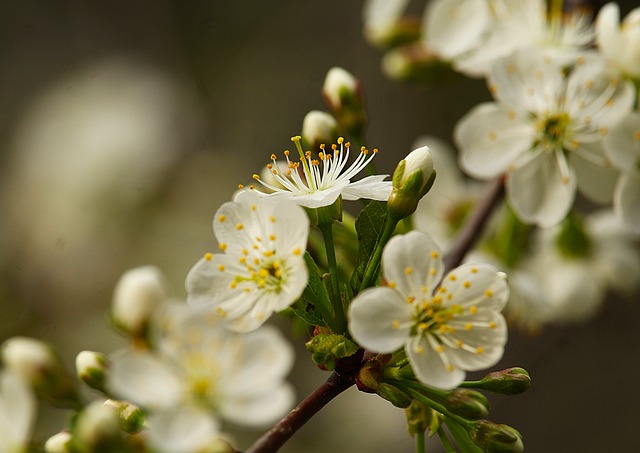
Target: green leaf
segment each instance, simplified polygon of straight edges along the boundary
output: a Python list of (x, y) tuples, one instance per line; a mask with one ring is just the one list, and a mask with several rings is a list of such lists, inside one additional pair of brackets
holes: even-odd
[(386, 202), (372, 201), (364, 208), (358, 217), (355, 222), (355, 226), (358, 238), (358, 258), (356, 267), (352, 275), (351, 282), (352, 289), (356, 292), (360, 287), (368, 263), (384, 228), (387, 214)]
[(336, 360), (352, 356), (359, 349), (358, 345), (347, 338), (343, 335), (335, 334), (318, 334), (305, 344), (307, 350), (311, 352), (314, 363), (323, 369), (331, 371), (335, 368)]
[(308, 284), (299, 300), (290, 307), (294, 314), (302, 319), (308, 324), (314, 326), (325, 326), (334, 329), (333, 313), (330, 300), (329, 295), (320, 275), (319, 270), (313, 259), (309, 253), (305, 252), (304, 259), (309, 275)]

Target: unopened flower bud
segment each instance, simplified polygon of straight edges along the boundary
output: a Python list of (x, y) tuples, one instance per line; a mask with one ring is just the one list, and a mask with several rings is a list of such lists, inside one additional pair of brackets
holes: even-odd
[(477, 445), (484, 451), (488, 453), (519, 453), (524, 451), (524, 447), (521, 434), (516, 430), (508, 425), (496, 424), (487, 420), (482, 420), (475, 423), (475, 428), (470, 432), (470, 436), (473, 442)]
[(105, 392), (105, 384), (107, 376), (108, 361), (105, 355), (99, 352), (89, 351), (81, 351), (76, 357), (76, 369), (79, 378), (89, 386), (94, 389)]
[(158, 306), (168, 298), (168, 292), (164, 276), (158, 268), (153, 266), (145, 266), (132, 269), (124, 273), (118, 282), (115, 289), (112, 304), (112, 317), (116, 326), (135, 340), (145, 340), (151, 315)]
[(109, 399), (104, 402), (105, 405), (116, 409), (118, 416), (121, 430), (129, 434), (134, 434), (138, 432), (142, 429), (146, 419), (145, 414), (140, 407), (127, 401), (118, 401)]
[(367, 124), (367, 121), (364, 97), (360, 87), (360, 83), (354, 76), (344, 69), (337, 67), (333, 67), (328, 72), (323, 83), (322, 92), (325, 102), (334, 114), (338, 124), (343, 132), (350, 137), (362, 137)]
[(72, 441), (73, 439), (71, 433), (68, 431), (62, 431), (50, 437), (45, 443), (44, 448), (46, 453), (71, 453), (74, 451), (72, 445)]
[(331, 143), (337, 140), (339, 135), (338, 130), (338, 125), (334, 117), (328, 113), (317, 110), (312, 110), (306, 114), (303, 120), (301, 136), (310, 147), (317, 150), (322, 143)]
[(436, 432), (440, 426), (440, 417), (442, 416), (435, 412), (430, 408), (414, 399), (409, 406), (405, 409), (405, 413), (407, 420), (409, 434), (413, 435), (423, 433), (429, 428), (432, 432)]
[(4, 342), (2, 346), (2, 360), (7, 367), (20, 375), (31, 384), (41, 398), (57, 406), (66, 407), (76, 407), (79, 400), (74, 381), (66, 369), (60, 357), (52, 347), (42, 341), (27, 337), (12, 337)]
[(120, 451), (119, 448), (122, 447), (122, 438), (120, 430), (120, 423), (117, 409), (111, 405), (105, 404), (101, 401), (92, 401), (80, 414), (74, 427), (74, 438), (81, 450), (84, 451), (98, 453)]
[(444, 405), (453, 413), (470, 420), (477, 420), (486, 417), (489, 413), (490, 406), (488, 400), (482, 393), (468, 389), (460, 388), (452, 391), (449, 395)]
[(436, 174), (433, 168), (433, 160), (431, 152), (427, 146), (423, 146), (412, 151), (406, 158), (399, 162), (394, 172), (392, 180), (393, 188), (388, 201), (388, 210), (400, 218), (404, 218), (412, 214), (416, 209), (419, 201), (430, 189), (434, 183)]
[(481, 380), (476, 387), (487, 391), (493, 393), (509, 395), (516, 395), (525, 392), (530, 387), (531, 379), (528, 373), (524, 368), (514, 367), (499, 371), (490, 373)]
[(412, 401), (411, 397), (401, 390), (391, 385), (384, 383), (380, 383), (376, 391), (377, 394), (384, 399), (392, 403), (396, 407), (405, 409), (409, 407)]
[(382, 68), (384, 73), (389, 77), (396, 80), (425, 84), (428, 86), (435, 86), (452, 77), (456, 74), (449, 63), (438, 58), (438, 56), (430, 52), (423, 46), (419, 44), (409, 44), (394, 48), (386, 52), (382, 60)]

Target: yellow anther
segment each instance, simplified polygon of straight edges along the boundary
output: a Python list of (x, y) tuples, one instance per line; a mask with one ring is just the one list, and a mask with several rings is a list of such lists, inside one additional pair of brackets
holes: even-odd
[(436, 259), (440, 257), (440, 253), (437, 251), (432, 251), (430, 255), (432, 259)]
[(440, 353), (444, 353), (445, 351), (444, 347), (441, 345), (439, 345), (435, 348), (436, 352)]
[(435, 268), (434, 269), (433, 267), (429, 269), (429, 273), (431, 276), (435, 276), (437, 272)]
[(251, 208), (251, 210), (255, 211), (257, 210), (257, 206), (254, 204), (252, 204), (250, 208)]
[(390, 282), (387, 282), (387, 286), (391, 288), (395, 288), (396, 287), (396, 283), (392, 281), (388, 281)]
[(270, 216), (269, 219), (269, 220), (271, 223), (275, 223), (276, 222), (276, 218), (274, 216)]
[(270, 234), (269, 237), (269, 238), (271, 241), (275, 241), (276, 240), (276, 236), (274, 234)]
[(260, 320), (264, 319), (264, 313), (260, 311), (256, 313), (256, 319)]
[(424, 322), (422, 322), (418, 324), (418, 329), (422, 331), (426, 330), (428, 328), (428, 324)]
[(375, 148), (371, 151), (375, 154), (376, 154), (380, 151), (376, 148)]
[(257, 282), (258, 287), (260, 288), (264, 288), (266, 284), (266, 281), (263, 279), (259, 279)]
[(437, 295), (433, 297), (431, 302), (435, 305), (438, 305), (442, 303), (442, 297), (439, 295)]
[(263, 255), (266, 257), (270, 257), (274, 255), (274, 251), (270, 250), (267, 250), (263, 252)]
[(218, 266), (218, 270), (222, 272), (225, 270), (225, 266), (221, 264), (219, 265)]
[(344, 142), (344, 146), (347, 148), (349, 148), (351, 144), (350, 142)]
[(292, 253), (296, 256), (299, 256), (301, 253), (301, 249), (299, 248), (295, 248), (297, 249), (294, 249)]
[(205, 253), (204, 258), (205, 260), (210, 261), (213, 259), (213, 254), (211, 253)]
[(469, 307), (469, 312), (472, 314), (476, 314), (478, 310), (477, 306), (473, 305)]
[(241, 256), (239, 259), (240, 264), (245, 264), (246, 262), (246, 258), (245, 256)]
[(398, 320), (393, 320), (392, 323), (392, 328), (395, 329), (399, 329), (400, 327), (400, 321)]
[(444, 287), (439, 287), (438, 290), (438, 292), (442, 293), (446, 293), (447, 291), (448, 290)]
[(343, 144), (344, 140), (344, 138), (343, 137), (339, 137), (337, 140), (338, 145), (339, 144)]
[(249, 251), (245, 248), (242, 249), (242, 254), (247, 255), (248, 255)]
[(408, 304), (412, 304), (415, 300), (415, 297), (411, 296), (407, 296), (409, 297), (406, 297), (406, 301)]
[(323, 143), (322, 142), (319, 146), (320, 149), (323, 150), (325, 149), (325, 144)]
[(257, 174), (253, 174), (252, 177), (255, 180), (260, 180), (260, 176)]
[(453, 365), (449, 364), (446, 365), (446, 370), (449, 372), (455, 371), (453, 370), (455, 369)]
[(235, 289), (237, 286), (238, 282), (234, 280), (235, 281), (231, 281), (230, 286), (230, 288)]
[(301, 141), (301, 136), (297, 135), (298, 136), (292, 136), (290, 140), (295, 143)]
[(222, 317), (226, 317), (228, 313), (223, 309), (221, 307), (217, 307), (214, 309), (217, 314)]
[(474, 267), (472, 267), (471, 269), (470, 267), (470, 272), (474, 274), (478, 273), (478, 268)]
[(410, 266), (406, 267), (404, 271), (406, 275), (410, 275), (413, 271), (413, 270)]
[(497, 326), (496, 322), (491, 321), (488, 325), (490, 329), (495, 329)]
[(242, 230), (244, 227), (245, 226), (241, 223), (237, 223), (239, 224), (236, 224), (236, 229), (238, 230)]
[(470, 288), (471, 284), (472, 283), (468, 281), (464, 281), (463, 284), (464, 287), (466, 288)]
[(249, 186), (250, 191), (251, 190), (254, 190), (255, 188), (255, 187), (253, 184)]
[(275, 154), (271, 154), (270, 158), (271, 158), (272, 161), (276, 161), (277, 160), (277, 156)]
[(471, 323), (465, 323), (464, 328), (465, 331), (469, 331), (472, 330), (473, 326)]
[(478, 354), (480, 354), (484, 353), (484, 348), (482, 347), (477, 347), (475, 352)]
[(448, 278), (449, 278), (450, 281), (455, 281), (457, 280), (457, 276), (453, 274), (450, 274)]
[(219, 214), (218, 221), (222, 223), (225, 222), (226, 218), (227, 217), (223, 214), (221, 214), (220, 216)]
[(489, 289), (486, 289), (484, 293), (486, 297), (490, 297), (489, 298), (493, 296), (493, 292)]
[(460, 340), (456, 340), (456, 345), (458, 348), (462, 348), (464, 345), (464, 343)]
[(244, 185), (242, 184), (238, 184), (237, 188), (241, 190), (244, 189)]
[(261, 269), (260, 269), (258, 273), (260, 277), (267, 277), (269, 275), (269, 271), (263, 268)]
[(494, 141), (497, 140), (497, 133), (493, 131), (492, 131), (488, 133), (488, 138), (490, 141)]
[(283, 154), (287, 157), (290, 155), (290, 151), (289, 150), (285, 150)]

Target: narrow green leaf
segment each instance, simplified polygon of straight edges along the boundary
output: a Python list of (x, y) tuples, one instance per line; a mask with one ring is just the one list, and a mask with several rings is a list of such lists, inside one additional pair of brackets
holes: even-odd
[(333, 311), (332, 310), (329, 295), (320, 275), (319, 270), (313, 259), (309, 253), (305, 251), (304, 260), (309, 273), (309, 281), (300, 299), (291, 306), (293, 313), (302, 319), (308, 324), (314, 326), (325, 326), (334, 329)]
[(384, 227), (387, 214), (386, 202), (372, 201), (364, 208), (354, 223), (358, 237), (358, 258), (356, 267), (351, 278), (351, 287), (355, 292), (359, 289), (366, 269)]

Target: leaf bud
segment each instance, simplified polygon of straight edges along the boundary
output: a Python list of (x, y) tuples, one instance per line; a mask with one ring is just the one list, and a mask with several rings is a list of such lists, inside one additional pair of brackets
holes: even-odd
[(99, 352), (89, 351), (85, 350), (80, 352), (76, 357), (76, 369), (79, 379), (86, 383), (90, 387), (104, 393), (106, 389), (105, 385), (108, 369), (108, 361), (105, 355)]
[(75, 407), (80, 403), (74, 380), (67, 371), (58, 353), (48, 344), (39, 340), (28, 337), (12, 337), (4, 342), (2, 346), (2, 360), (7, 367), (23, 377), (26, 381), (30, 382), (39, 397), (59, 407)]
[(518, 367), (514, 367), (503, 370), (494, 372), (488, 374), (480, 381), (476, 387), (492, 393), (510, 395), (516, 395), (524, 392), (529, 389), (531, 383), (531, 379), (528, 373), (525, 369)]
[(476, 422), (474, 427), (470, 432), (471, 440), (483, 450), (488, 453), (519, 453), (524, 451), (524, 447), (521, 434), (516, 430), (508, 425), (500, 424), (496, 424), (487, 420), (481, 420)]
[(470, 420), (477, 420), (486, 417), (489, 413), (490, 406), (486, 397), (481, 393), (470, 389), (458, 388), (449, 393), (444, 405), (453, 413)]
[(116, 327), (135, 340), (141, 340), (146, 342), (147, 332), (151, 316), (158, 306), (168, 298), (168, 292), (163, 273), (155, 266), (145, 266), (132, 269), (124, 273), (115, 287), (111, 310), (112, 318)]
[(436, 173), (433, 168), (433, 160), (431, 152), (427, 145), (414, 150), (404, 159), (399, 162), (394, 172), (392, 180), (393, 189), (388, 201), (387, 207), (390, 212), (401, 218), (409, 217), (415, 211), (420, 200), (431, 188), (435, 180)]
[(57, 433), (52, 436), (45, 441), (44, 449), (46, 453), (70, 453), (74, 452), (72, 444), (73, 440), (72, 436), (70, 432), (65, 430)]

